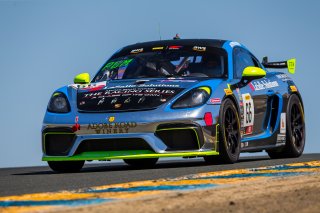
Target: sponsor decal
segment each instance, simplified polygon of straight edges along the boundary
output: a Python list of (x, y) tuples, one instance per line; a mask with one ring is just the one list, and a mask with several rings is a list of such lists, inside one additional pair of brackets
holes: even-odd
[(285, 143), (286, 141), (286, 135), (284, 134), (278, 134), (277, 137), (277, 143)]
[(249, 94), (244, 94), (244, 99), (245, 101), (249, 101), (251, 98), (250, 94), (248, 93)]
[(297, 90), (296, 86), (292, 85), (290, 87), (291, 92), (297, 92)]
[(228, 95), (232, 95), (233, 93), (231, 89), (227, 88), (228, 89), (224, 89), (225, 94), (228, 96)]
[(280, 129), (280, 133), (283, 134), (287, 133), (286, 132), (286, 113), (281, 113)]
[(276, 76), (276, 77), (284, 82), (291, 80), (291, 78), (286, 74), (279, 74), (277, 75)]
[(154, 47), (152, 48), (153, 52), (155, 50), (163, 50), (165, 48), (163, 47)]
[(241, 148), (248, 147), (249, 142), (248, 144), (248, 142), (244, 142), (242, 143), (241, 144)]
[(182, 46), (172, 45), (173, 46), (169, 46), (168, 49), (171, 50), (177, 50), (181, 48), (182, 48)]
[(221, 99), (219, 98), (211, 98), (210, 101), (210, 103), (215, 104), (221, 104)]
[(236, 91), (238, 95), (240, 101), (242, 101), (242, 97), (241, 92), (239, 88), (236, 88)]
[(128, 59), (124, 60), (121, 60), (113, 62), (110, 62), (106, 64), (103, 68), (104, 69), (112, 70), (113, 69), (121, 67), (125, 67), (129, 65), (133, 60), (134, 59)]
[(68, 85), (68, 87), (71, 87), (75, 89), (79, 89), (80, 87), (80, 85), (78, 84), (70, 84), (72, 85)]
[(78, 87), (78, 89), (87, 91), (91, 92), (96, 91), (103, 89), (106, 85), (106, 82), (100, 82), (102, 83), (92, 84), (86, 85), (83, 87)]
[(125, 103), (130, 103), (131, 101), (131, 97), (127, 98), (124, 102)]
[[(176, 90), (161, 88), (129, 88), (127, 89), (110, 89), (102, 91), (97, 92), (87, 93), (83, 95), (83, 98), (91, 99), (109, 97), (129, 96), (143, 96), (141, 95), (148, 96), (155, 96), (168, 95), (172, 95), (176, 93)], [(116, 103), (117, 99), (113, 99), (111, 103)]]
[(114, 106), (116, 109), (121, 107), (123, 105), (119, 103), (120, 104), (115, 104), (115, 106)]
[(80, 124), (78, 123), (79, 121), (79, 116), (76, 116), (75, 119), (75, 123), (72, 127), (72, 131), (75, 132), (79, 130), (80, 130)]
[(249, 83), (249, 86), (252, 91), (256, 90), (255, 89), (253, 85), (251, 84), (253, 83)]
[(115, 117), (114, 116), (110, 116), (108, 119), (109, 122), (111, 123), (115, 121)]
[(98, 105), (103, 104), (105, 100), (105, 98), (102, 98), (98, 103)]
[(80, 106), (85, 104), (86, 102), (85, 101), (81, 101), (79, 104)]
[[(243, 126), (246, 127), (253, 126), (254, 122), (254, 106), (253, 99), (252, 99), (250, 94), (248, 93), (246, 93), (242, 95), (243, 101), (243, 103), (244, 119)], [(246, 131), (247, 133), (247, 130)]]
[(277, 81), (263, 80), (259, 80), (261, 81), (256, 81), (249, 83), (250, 88), (254, 91), (257, 91), (271, 88), (278, 87), (279, 85)]
[(196, 46), (194, 46), (193, 49), (195, 51), (203, 52), (206, 51), (206, 47)]
[(112, 99), (111, 104), (115, 104), (117, 102), (117, 98), (113, 98), (115, 99)]
[(163, 98), (159, 100), (162, 102), (166, 102), (167, 99)]
[[(103, 89), (114, 89), (131, 88), (137, 88), (144, 87), (142, 88), (151, 87), (163, 87), (178, 88), (181, 86), (177, 84), (141, 84), (139, 85), (119, 85), (108, 87), (108, 86)], [(162, 80), (160, 81), (163, 82), (168, 82), (170, 81)], [(180, 82), (179, 80), (178, 82)], [(192, 82), (194, 82), (193, 80)]]
[(230, 42), (229, 44), (232, 48), (236, 46), (241, 46), (241, 44), (237, 42)]
[[(136, 128), (137, 124), (136, 122), (112, 122), (110, 123), (90, 123), (87, 128), (89, 130), (93, 130), (97, 133), (95, 134), (115, 134), (128, 133), (130, 129)], [(110, 118), (109, 119), (110, 121)]]
[(259, 80), (261, 81), (255, 81), (250, 83), (249, 85), (251, 85), (250, 87), (253, 91), (257, 91), (271, 88), (278, 87), (279, 85), (277, 81), (263, 80)]
[(185, 82), (189, 83), (193, 82), (197, 82), (197, 80), (193, 80), (179, 79), (168, 79), (164, 80), (160, 80), (160, 82), (170, 82), (181, 83)]
[(138, 103), (143, 103), (145, 100), (146, 99), (145, 96), (141, 96), (143, 97), (139, 98)]
[(131, 50), (131, 52), (129, 53), (134, 54), (143, 52), (143, 48), (138, 48), (140, 49), (135, 49)]
[(249, 126), (245, 127), (245, 135), (252, 134), (253, 130), (253, 126)]

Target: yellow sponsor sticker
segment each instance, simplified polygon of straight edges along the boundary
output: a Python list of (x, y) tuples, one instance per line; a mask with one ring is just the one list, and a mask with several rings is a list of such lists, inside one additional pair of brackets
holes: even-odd
[(290, 90), (293, 92), (297, 92), (297, 90), (296, 86), (292, 86), (294, 85), (290, 86)]
[(110, 116), (108, 120), (110, 122), (114, 122), (115, 121), (115, 117), (114, 116)]
[(245, 100), (250, 100), (251, 98), (251, 96), (249, 95), (245, 95)]
[(232, 95), (233, 94), (232, 90), (228, 88), (229, 89), (224, 89), (225, 94), (228, 96), (228, 95)]
[(152, 50), (163, 50), (165, 48), (163, 47), (153, 47)]

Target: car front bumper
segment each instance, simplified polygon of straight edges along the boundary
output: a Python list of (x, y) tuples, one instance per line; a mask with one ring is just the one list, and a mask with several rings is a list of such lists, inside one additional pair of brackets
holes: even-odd
[[(218, 155), (218, 115), (213, 113), (213, 125), (207, 126), (202, 118), (206, 109), (202, 108), (195, 111), (180, 111), (180, 113), (165, 113), (164, 116), (146, 111), (108, 114), (94, 113), (77, 113), (57, 114), (47, 112), (44, 121), (42, 132), (43, 161), (93, 160), (128, 159), (148, 158), (171, 157), (193, 157), (211, 155)], [(219, 112), (218, 108), (213, 111)], [(65, 140), (70, 141), (65, 144)]]

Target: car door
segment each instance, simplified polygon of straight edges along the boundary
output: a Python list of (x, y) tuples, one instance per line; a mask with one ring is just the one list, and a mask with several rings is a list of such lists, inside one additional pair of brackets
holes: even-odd
[[(240, 105), (241, 129), (242, 137), (246, 139), (263, 133), (266, 131), (268, 122), (268, 117), (266, 113), (268, 108), (269, 96), (268, 92), (264, 88), (264, 84), (266, 81), (266, 78), (254, 80), (247, 84), (243, 85), (235, 89), (238, 96)], [(261, 66), (257, 59), (248, 51), (240, 47), (236, 47), (234, 50), (233, 55), (234, 79), (240, 80), (244, 69), (249, 66), (261, 67)]]

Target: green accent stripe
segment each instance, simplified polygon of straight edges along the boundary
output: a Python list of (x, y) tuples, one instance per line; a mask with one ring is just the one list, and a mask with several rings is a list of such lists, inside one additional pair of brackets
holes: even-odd
[(173, 157), (195, 157), (199, 156), (218, 155), (219, 153), (215, 151), (193, 152), (184, 152), (166, 153), (158, 154), (160, 153), (155, 153), (149, 150), (129, 150), (127, 151), (106, 151), (88, 152), (84, 152), (80, 154), (69, 157), (63, 156), (52, 156), (48, 157), (46, 156), (41, 159), (44, 161), (62, 161), (85, 160), (101, 160), (122, 159), (135, 159), (150, 158)]

